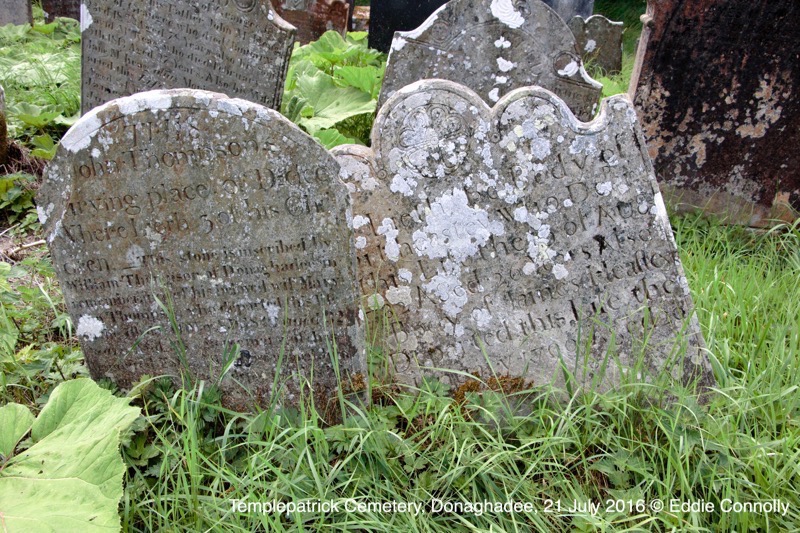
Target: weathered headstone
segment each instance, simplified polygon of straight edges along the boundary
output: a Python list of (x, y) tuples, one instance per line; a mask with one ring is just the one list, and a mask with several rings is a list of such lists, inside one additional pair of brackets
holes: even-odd
[(433, 12), (446, 3), (446, 0), (371, 0), (370, 5), (369, 32), (368, 41), (369, 47), (388, 53), (390, 48), (395, 31), (403, 31), (412, 30), (424, 22)]
[[(384, 310), (393, 331), (387, 339), (398, 379), (413, 380), (430, 373), (449, 379), (443, 369), (530, 378), (540, 385), (559, 378), (561, 361), (582, 380), (597, 377), (607, 352), (618, 354), (621, 367), (632, 369), (643, 353), (643, 370), (657, 372), (667, 366), (686, 381), (697, 378), (707, 385), (712, 378), (701, 335), (665, 210), (631, 102), (623, 95), (606, 100), (599, 116), (589, 124), (579, 123), (560, 99), (540, 88), (521, 89), (503, 98), (490, 110), (476, 93), (449, 81), (425, 80), (399, 90), (377, 114), (371, 147), (340, 147), (334, 150), (353, 199), (353, 219), (362, 293), (367, 295), (368, 321), (380, 322)], [(616, 359), (606, 369), (604, 387), (618, 381)]]
[(796, 21), (800, 18), (800, 3), (794, 0), (751, 2), (740, 0), (658, 0), (649, 2), (647, 20), (638, 53), (631, 88), (660, 184), (668, 200), (680, 210), (699, 208), (716, 213), (732, 223), (759, 226), (771, 225), (778, 219), (790, 221), (800, 216), (800, 139), (800, 32)]
[(93, 377), (109, 377), (125, 388), (144, 375), (177, 374), (184, 366), (172, 345), (179, 342), (162, 307), (156, 301), (171, 302), (189, 370), (195, 377), (216, 381), (225, 371), (233, 342), (242, 350), (222, 383), (228, 404), (244, 408), (252, 398), (261, 404), (269, 400), (279, 363), (281, 374), (277, 381), (286, 402), (297, 402), (304, 382), (313, 380), (313, 393), (321, 396), (337, 384), (330, 352), (335, 338), (342, 380), (363, 368), (362, 334), (357, 321), (358, 299), (348, 193), (338, 179), (339, 165), (327, 151), (274, 110), (214, 93), (184, 89), (149, 92), (115, 100), (85, 115), (64, 137), (55, 158), (49, 166), (38, 199), (38, 210), (66, 301)]
[(32, 23), (32, 12), (30, 0), (0, 0), (0, 26), (8, 24), (14, 24), (19, 25)]
[(601, 15), (594, 15), (587, 19), (579, 16), (573, 17), (569, 22), (569, 26), (575, 36), (578, 49), (581, 53), (585, 63), (591, 62), (603, 69), (604, 73), (611, 74), (620, 72), (622, 68), (622, 46), (624, 26), (623, 22), (614, 22)]
[(222, 92), (232, 97), (243, 98), (275, 109), (279, 109), (295, 31), (272, 10), (269, 0), (227, 0), (210, 4), (191, 0), (151, 0), (147, 2), (113, 2), (109, 0), (84, 0), (81, 6), (82, 54), (82, 108), (84, 112), (115, 98), (150, 89), (189, 87)]
[(524, 0), (514, 3), (510, 0), (453, 0), (436, 12), (414, 31), (397, 33), (393, 42), (379, 99), (379, 106), (399, 88), (421, 79), (440, 78), (464, 84), (477, 92), (489, 104), (497, 102), (501, 96), (517, 88), (536, 85), (549, 89), (563, 98), (581, 120), (591, 120), (603, 86), (588, 76), (576, 51), (574, 36), (566, 24), (554, 11), (538, 0)]
[(543, 0), (545, 4), (554, 9), (564, 21), (570, 21), (573, 17), (578, 16), (587, 19), (592, 16), (594, 5), (594, 0)]
[(282, 18), (297, 28), (297, 40), (301, 43), (306, 43), (316, 40), (327, 31), (332, 30), (344, 35), (348, 28), (351, 6), (346, 0), (280, 0), (275, 3), (275, 9)]
[(58, 17), (68, 17), (76, 20), (80, 20), (80, 0), (42, 0), (42, 7), (46, 17), (46, 22), (51, 22)]
[(370, 6), (355, 6), (353, 12), (350, 30), (353, 31), (370, 31)]

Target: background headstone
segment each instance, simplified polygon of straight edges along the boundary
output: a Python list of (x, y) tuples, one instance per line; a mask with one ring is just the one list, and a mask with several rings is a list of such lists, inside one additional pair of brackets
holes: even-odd
[(30, 0), (0, 0), (0, 26), (8, 24), (14, 24), (19, 25), (32, 23), (32, 12)]
[(622, 68), (622, 51), (624, 26), (623, 22), (614, 22), (600, 15), (594, 15), (587, 19), (579, 16), (573, 17), (569, 22), (569, 26), (575, 36), (578, 49), (582, 55), (584, 63), (591, 63), (602, 68), (606, 74), (612, 74), (619, 73)]
[(370, 6), (355, 6), (353, 12), (350, 31), (370, 31)]
[(543, 0), (543, 2), (555, 10), (564, 21), (569, 21), (575, 16), (580, 16), (585, 19), (587, 19), (592, 16), (594, 7), (594, 0)]
[(194, 0), (152, 0), (148, 3), (134, 2), (119, 3), (108, 0), (85, 0), (81, 7), (82, 51), (82, 108), (84, 112), (115, 98), (150, 89), (189, 87), (222, 92), (229, 96), (243, 98), (275, 109), (279, 109), (295, 31), (272, 10), (269, 0), (241, 0), (211, 3)]
[(369, 47), (388, 53), (390, 48), (395, 31), (413, 30), (422, 24), (433, 12), (446, 3), (446, 0), (371, 0), (370, 5), (369, 33), (368, 40)]
[(639, 48), (631, 88), (660, 184), (671, 204), (682, 210), (699, 207), (722, 216), (728, 222), (758, 226), (771, 225), (777, 220), (790, 221), (800, 216), (800, 114), (800, 35), (797, 22), (800, 17), (800, 3), (794, 0), (751, 2), (740, 0), (657, 0), (649, 2), (646, 24)]
[[(701, 378), (706, 385), (712, 379), (702, 339), (672, 233), (631, 102), (623, 95), (605, 101), (599, 117), (589, 124), (579, 123), (560, 99), (540, 88), (526, 88), (505, 97), (491, 110), (473, 91), (448, 81), (425, 80), (399, 90), (377, 114), (371, 147), (339, 147), (335, 151), (352, 196), (360, 280), (369, 322), (389, 324), (387, 343), (399, 380), (413, 380), (430, 373), (449, 379), (440, 369), (531, 378), (539, 385), (561, 377), (560, 360), (583, 381), (597, 377), (607, 349), (618, 354), (622, 367), (632, 368), (644, 352), (644, 369), (656, 372), (673, 364), (684, 367), (683, 379)], [(606, 370), (604, 386), (619, 380), (615, 361)], [(669, 361), (677, 338), (685, 350), (679, 361)]]
[(536, 85), (549, 89), (564, 99), (580, 120), (591, 120), (603, 86), (588, 76), (576, 51), (574, 36), (563, 20), (539, 0), (524, 0), (514, 3), (510, 0), (452, 0), (429, 18), (416, 30), (396, 33), (388, 60), (379, 102), (379, 106), (399, 88), (421, 79), (440, 78), (464, 84), (477, 92), (489, 104), (497, 102), (501, 96), (517, 88)]
[(344, 36), (349, 24), (352, 5), (344, 0), (280, 0), (275, 2), (275, 8), (279, 15), (297, 29), (297, 40), (304, 44), (316, 40), (325, 32), (331, 30), (336, 31)]
[(156, 304), (155, 296), (166, 303), (171, 297), (190, 371), (196, 378), (216, 381), (226, 367), (225, 349), (238, 342), (241, 354), (222, 383), (228, 405), (246, 407), (250, 397), (236, 383), (245, 385), (259, 404), (269, 401), (280, 356), (283, 360), (278, 382), (286, 402), (298, 402), (302, 383), (313, 380), (313, 394), (324, 394), (337, 385), (328, 344), (335, 335), (342, 378), (363, 371), (362, 333), (357, 320), (358, 301), (348, 193), (337, 177), (340, 166), (326, 150), (276, 112), (240, 99), (229, 99), (220, 94), (185, 89), (142, 93), (110, 102), (82, 117), (63, 138), (56, 156), (49, 166), (36, 203), (68, 308), (94, 378), (108, 377), (127, 388), (143, 375), (176, 375), (183, 367), (171, 345), (178, 340), (163, 309)]
[(45, 13), (47, 22), (51, 22), (58, 17), (68, 17), (76, 20), (80, 20), (80, 0), (42, 0), (42, 8)]

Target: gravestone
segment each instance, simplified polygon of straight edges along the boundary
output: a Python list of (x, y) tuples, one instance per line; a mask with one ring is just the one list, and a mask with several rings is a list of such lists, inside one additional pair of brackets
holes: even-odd
[(0, 26), (8, 24), (14, 24), (19, 25), (32, 23), (32, 12), (30, 0), (0, 0)]
[(592, 16), (594, 8), (594, 0), (542, 0), (549, 6), (558, 13), (561, 18), (566, 22), (570, 21), (573, 17), (578, 16), (587, 19)]
[(379, 99), (379, 106), (399, 88), (421, 79), (440, 78), (464, 84), (479, 93), (487, 103), (497, 102), (501, 96), (519, 87), (538, 85), (551, 90), (565, 100), (581, 120), (591, 120), (603, 86), (588, 76), (576, 51), (574, 36), (563, 20), (551, 9), (538, 0), (525, 0), (514, 3), (510, 0), (452, 0), (413, 31), (397, 33), (394, 38)]
[[(115, 100), (86, 114), (64, 136), (39, 193), (37, 208), (70, 314), (93, 377), (108, 377), (127, 389), (143, 375), (177, 375), (186, 365), (193, 376), (214, 382), (231, 366), (222, 384), (228, 406), (246, 407), (252, 398), (262, 405), (269, 401), (275, 381), (285, 402), (296, 403), (307, 380), (318, 400), (337, 385), (329, 347), (335, 338), (342, 380), (363, 370), (362, 334), (357, 321), (358, 299), (348, 193), (337, 177), (340, 166), (326, 150), (276, 112), (252, 103), (211, 92), (182, 89), (148, 92)], [(163, 307), (172, 307), (187, 361), (183, 363), (172, 347), (179, 340)], [(238, 343), (240, 356), (231, 362), (231, 346)]]
[(190, 0), (156, 0), (122, 3), (105, 0), (85, 0), (81, 6), (82, 52), (82, 108), (84, 112), (115, 98), (151, 89), (189, 87), (222, 92), (232, 97), (243, 98), (275, 109), (279, 108), (295, 31), (272, 10), (269, 0), (227, 0), (211, 4)]
[(624, 24), (620, 22), (614, 22), (601, 15), (594, 15), (587, 19), (579, 16), (573, 17), (569, 22), (569, 26), (576, 39), (577, 48), (581, 52), (584, 63), (590, 62), (603, 69), (606, 74), (612, 74), (619, 73), (622, 68), (622, 51)]
[(7, 124), (5, 116), (5, 96), (3, 87), (0, 85), (0, 166), (5, 165), (7, 161), (8, 143), (7, 128)]
[[(561, 362), (585, 382), (600, 375), (606, 350), (618, 355), (621, 366), (631, 370), (642, 353), (644, 371), (657, 372), (666, 367), (686, 381), (698, 378), (707, 385), (712, 379), (687, 285), (669, 223), (631, 102), (624, 95), (605, 100), (600, 115), (590, 124), (579, 123), (561, 100), (542, 88), (519, 89), (489, 109), (479, 95), (458, 84), (441, 80), (425, 80), (399, 90), (379, 111), (373, 130), (372, 148), (345, 146), (334, 149), (351, 192), (360, 281), (369, 323), (387, 323), (391, 329), (386, 341), (397, 379), (415, 381), (428, 374), (456, 382), (463, 379), (440, 369), (531, 378), (540, 385), (562, 377)], [(605, 371), (604, 388), (620, 380), (615, 361)]]
[(45, 13), (47, 22), (51, 22), (58, 17), (68, 17), (76, 20), (80, 20), (80, 0), (42, 0), (42, 8)]
[(756, 226), (769, 226), (780, 220), (791, 222), (800, 216), (800, 129), (800, 99), (798, 95), (800, 75), (800, 32), (797, 28), (800, 4), (793, 0), (750, 2), (739, 0), (659, 0), (649, 2), (645, 27), (637, 55), (631, 88), (660, 184), (671, 204), (681, 211), (699, 208), (718, 214), (728, 222)]
[(344, 0), (281, 0), (275, 3), (275, 8), (279, 15), (297, 29), (297, 40), (304, 44), (316, 40), (325, 32), (331, 30), (338, 32), (344, 36), (348, 27), (350, 16), (351, 7), (350, 3)]

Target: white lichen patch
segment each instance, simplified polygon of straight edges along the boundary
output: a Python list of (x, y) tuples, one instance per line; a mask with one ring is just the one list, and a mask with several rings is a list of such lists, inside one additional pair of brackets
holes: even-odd
[(411, 271), (407, 269), (401, 267), (398, 271), (398, 278), (402, 281), (406, 283), (410, 283), (413, 279), (413, 275)]
[(572, 77), (579, 71), (580, 67), (578, 63), (573, 60), (562, 69), (558, 70), (558, 74), (562, 76), (568, 77)]
[(54, 203), (49, 203), (46, 208), (39, 206), (36, 207), (37, 215), (39, 220), (42, 225), (46, 224), (46, 223), (50, 216), (54, 208)]
[(509, 61), (499, 56), (496, 61), (499, 69), (502, 72), (508, 72), (515, 68), (517, 65), (516, 63)]
[(524, 24), (525, 20), (521, 13), (515, 10), (512, 0), (492, 0), (490, 7), (492, 15), (502, 23), (514, 29), (518, 28)]
[(431, 259), (448, 257), (460, 264), (469, 257), (476, 255), (480, 247), (485, 245), (492, 235), (499, 236), (505, 234), (502, 222), (489, 220), (488, 214), (484, 209), (470, 207), (465, 192), (455, 187), (452, 194), (446, 193), (432, 203), (430, 208), (426, 210), (425, 227), (414, 232), (412, 236), (415, 249), (420, 256), (424, 255)]
[(597, 42), (593, 39), (589, 39), (586, 43), (584, 48), (585, 52), (590, 53), (594, 52), (596, 50), (597, 46)]
[(488, 94), (489, 99), (494, 102), (498, 101), (500, 97), (499, 92), (499, 88), (495, 87)]
[(456, 317), (461, 311), (468, 300), (467, 294), (462, 285), (460, 279), (460, 269), (456, 269), (454, 273), (439, 273), (428, 283), (422, 286), (428, 293), (438, 297), (442, 304), (442, 308), (445, 313), (452, 318)]
[(82, 33), (90, 27), (93, 22), (93, 17), (84, 3), (81, 3), (80, 8), (80, 32)]
[(595, 186), (597, 191), (601, 196), (606, 196), (610, 194), (613, 188), (612, 183), (609, 181), (605, 182), (599, 183)]
[(353, 229), (358, 229), (370, 223), (369, 216), (357, 215), (352, 218), (352, 225)]
[(561, 264), (555, 264), (553, 267), (552, 272), (555, 278), (559, 280), (563, 279), (567, 277), (569, 273), (565, 266)]
[(400, 257), (400, 248), (397, 239), (399, 232), (396, 228), (392, 219), (386, 217), (377, 231), (378, 235), (383, 235), (386, 241), (384, 252), (388, 259), (394, 262), (398, 261)]
[(402, 305), (410, 308), (413, 304), (411, 293), (411, 287), (395, 287), (391, 288), (386, 291), (386, 300), (393, 305)]
[(474, 309), (471, 315), (476, 324), (477, 328), (482, 331), (487, 331), (491, 325), (492, 319), (493, 318), (489, 310), (485, 309)]
[(143, 259), (145, 254), (143, 249), (139, 246), (133, 243), (126, 252), (125, 258), (127, 263), (129, 267), (134, 269), (141, 268), (143, 263)]
[(494, 42), (495, 47), (499, 48), (500, 49), (505, 49), (510, 47), (511, 45), (510, 41), (509, 41), (502, 36), (495, 41)]
[(105, 326), (98, 318), (88, 315), (82, 315), (79, 319), (76, 331), (76, 334), (90, 342), (102, 336)]
[(384, 307), (385, 303), (385, 299), (379, 294), (375, 293), (367, 297), (367, 305), (372, 311), (378, 310)]
[(397, 36), (392, 41), (391, 49), (395, 51), (398, 51), (403, 49), (407, 42), (403, 37)]
[(101, 127), (102, 123), (96, 113), (90, 112), (79, 120), (76, 124), (71, 127), (61, 140), (61, 145), (70, 152), (75, 153), (86, 148), (90, 145), (92, 138)]
[(355, 247), (360, 250), (366, 248), (367, 244), (367, 239), (363, 236), (358, 236), (355, 240)]

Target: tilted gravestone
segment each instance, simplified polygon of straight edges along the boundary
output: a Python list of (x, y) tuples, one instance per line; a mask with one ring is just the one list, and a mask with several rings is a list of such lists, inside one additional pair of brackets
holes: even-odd
[(351, 6), (346, 0), (280, 0), (275, 3), (275, 8), (279, 15), (297, 29), (297, 40), (301, 43), (306, 43), (316, 40), (327, 31), (332, 30), (344, 35), (348, 28)]
[(51, 22), (58, 17), (68, 17), (76, 20), (80, 20), (80, 0), (42, 0), (42, 8), (45, 13), (47, 22)]
[(269, 0), (226, 0), (210, 4), (193, 0), (155, 0), (123, 3), (106, 0), (85, 0), (81, 6), (82, 52), (82, 108), (84, 112), (115, 98), (151, 89), (188, 87), (222, 92), (232, 97), (243, 98), (275, 109), (279, 108), (295, 31), (272, 10)]
[[(87, 114), (65, 134), (55, 158), (49, 165), (36, 203), (65, 299), (93, 377), (107, 377), (126, 388), (144, 375), (175, 375), (185, 367), (173, 346), (179, 341), (156, 297), (166, 306), (170, 298), (190, 374), (214, 382), (232, 365), (222, 383), (228, 405), (246, 407), (252, 397), (238, 386), (245, 385), (258, 403), (269, 402), (275, 380), (285, 402), (297, 402), (303, 382), (311, 382), (318, 399), (337, 384), (330, 350), (335, 341), (342, 380), (363, 370), (362, 333), (357, 319), (358, 303), (349, 198), (345, 186), (337, 178), (340, 166), (325, 149), (275, 111), (252, 103), (209, 92), (184, 89), (142, 93), (111, 102)], [(241, 355), (232, 362), (230, 347), (238, 342)]]
[[(445, 368), (471, 373), (524, 376), (541, 385), (561, 376), (561, 357), (568, 369), (587, 381), (599, 375), (606, 353), (618, 354), (621, 367), (632, 368), (643, 353), (645, 372), (683, 367), (683, 380), (698, 378), (707, 385), (712, 380), (688, 287), (632, 104), (624, 95), (605, 100), (600, 115), (589, 124), (579, 123), (560, 99), (540, 88), (523, 88), (508, 95), (490, 109), (475, 92), (449, 81), (425, 80), (399, 90), (377, 114), (371, 148), (347, 146), (334, 149), (353, 197), (353, 219), (362, 293), (367, 295), (368, 322), (390, 324), (387, 342), (399, 380), (416, 380), (430, 372), (448, 380)], [(605, 387), (620, 380), (614, 359), (605, 373)]]
[(549, 6), (558, 13), (561, 18), (565, 21), (570, 21), (573, 17), (578, 16), (587, 19), (592, 16), (594, 5), (594, 0), (542, 0)]
[(600, 15), (594, 15), (587, 19), (579, 16), (573, 17), (569, 22), (569, 26), (575, 37), (578, 49), (581, 53), (584, 63), (591, 63), (602, 68), (606, 74), (612, 74), (619, 73), (622, 68), (622, 46), (624, 26), (623, 22), (614, 22)]
[(30, 0), (0, 0), (0, 26), (8, 24), (14, 24), (19, 25), (32, 23), (32, 12)]
[(390, 48), (395, 31), (401, 31), (412, 30), (424, 22), (433, 12), (446, 3), (446, 0), (372, 0), (370, 4), (369, 31), (368, 41), (369, 47), (388, 53)]
[(510, 0), (452, 0), (432, 15), (417, 30), (397, 33), (394, 38), (379, 99), (379, 106), (399, 88), (421, 79), (440, 78), (464, 84), (477, 92), (488, 103), (493, 103), (515, 88), (537, 85), (553, 91), (564, 100), (581, 120), (590, 120), (596, 109), (602, 85), (588, 76), (576, 51), (575, 39), (564, 21), (551, 9), (538, 0), (525, 0), (514, 3)]
[(700, 208), (716, 213), (729, 222), (757, 226), (772, 225), (777, 220), (792, 221), (800, 216), (800, 132), (800, 87), (800, 42), (797, 21), (800, 16), (800, 3), (793, 0), (750, 2), (739, 0), (658, 0), (649, 2), (646, 24), (637, 56), (631, 88), (660, 184), (670, 202), (680, 210)]

